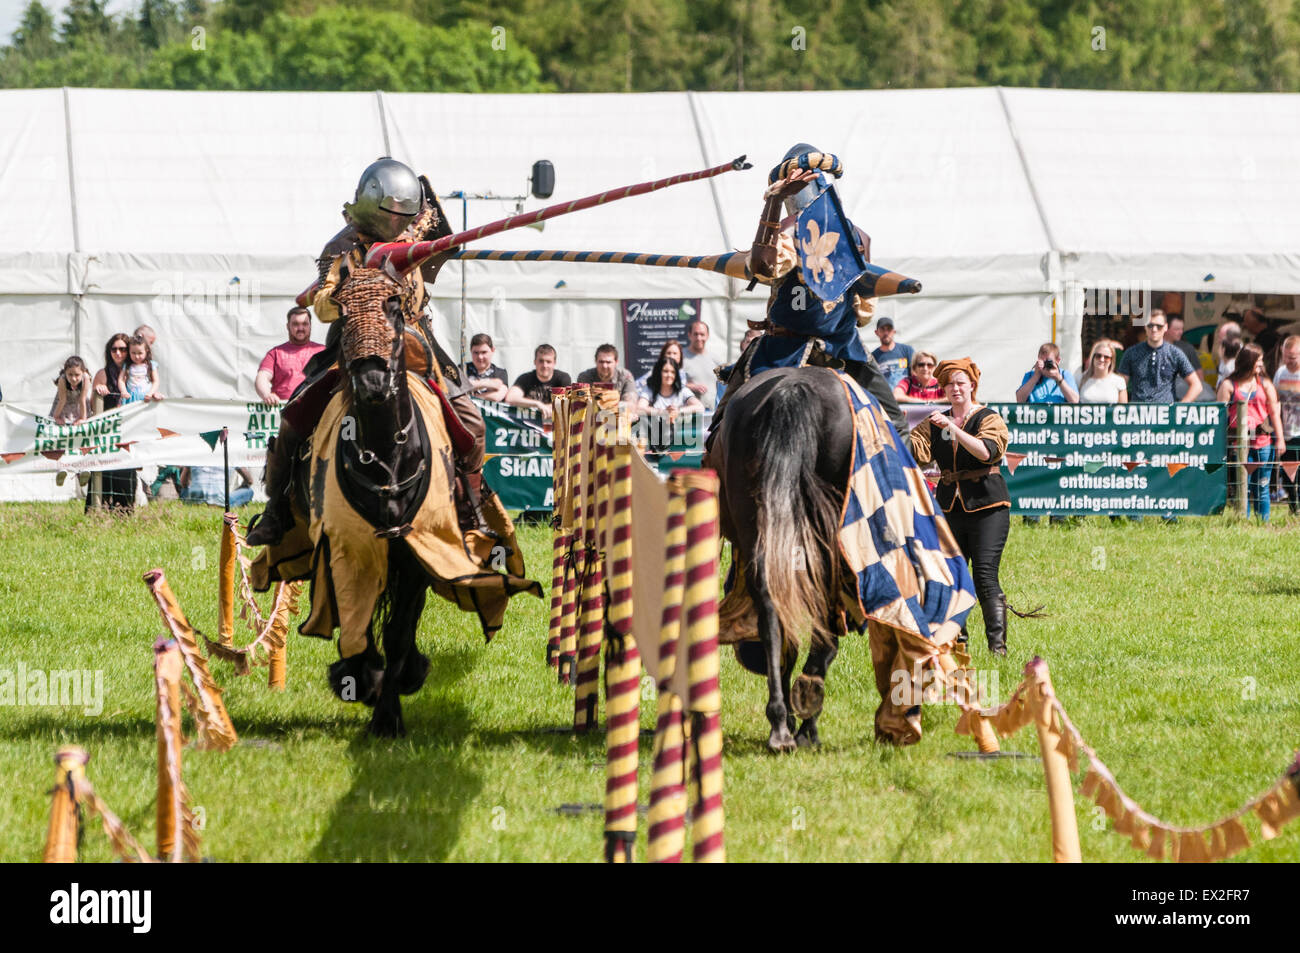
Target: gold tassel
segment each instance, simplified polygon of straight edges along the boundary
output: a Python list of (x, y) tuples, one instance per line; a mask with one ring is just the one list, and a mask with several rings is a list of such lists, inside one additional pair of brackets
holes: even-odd
[(1132, 836), (1135, 832), (1134, 815), (1130, 810), (1124, 809), (1120, 816), (1115, 820), (1113, 826), (1116, 833), (1128, 836)]
[(1208, 862), (1210, 858), (1203, 832), (1198, 831), (1188, 831), (1182, 833), (1180, 838), (1179, 863), (1201, 863)]
[(1210, 833), (1210, 851), (1208, 859), (1212, 862), (1224, 859), (1227, 855), (1226, 850), (1224, 830), (1222, 824), (1214, 827)]
[[(1254, 810), (1260, 821), (1261, 827), (1261, 838), (1266, 841), (1273, 839), (1279, 834), (1282, 825), (1281, 816), (1281, 803), (1276, 788), (1264, 797)], [(1290, 784), (1288, 780), (1282, 784)]]
[(1149, 837), (1150, 843), (1146, 854), (1153, 859), (1158, 860), (1163, 860), (1165, 856), (1165, 846), (1167, 831), (1162, 827), (1155, 825), (1149, 830)]
[(1147, 851), (1151, 844), (1151, 829), (1143, 822), (1139, 820), (1135, 820), (1133, 824), (1133, 828), (1131, 840), (1131, 846), (1138, 850)]
[(1225, 845), (1225, 857), (1231, 857), (1250, 847), (1251, 843), (1244, 826), (1238, 818), (1232, 818), (1223, 822), (1220, 827), (1223, 833)]
[(1101, 781), (1101, 776), (1098, 772), (1094, 764), (1090, 764), (1089, 769), (1080, 787), (1080, 794), (1082, 797), (1093, 798)]

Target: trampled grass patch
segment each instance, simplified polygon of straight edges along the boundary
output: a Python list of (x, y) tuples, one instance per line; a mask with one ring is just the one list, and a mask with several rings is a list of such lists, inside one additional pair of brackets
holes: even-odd
[[(571, 737), (572, 691), (558, 685), (543, 662), (547, 606), (519, 596), (494, 643), (485, 646), (472, 619), (431, 597), (419, 639), (434, 665), (424, 690), (404, 702), (409, 737), (389, 743), (364, 737), (369, 710), (335, 701), (323, 677), (336, 649), (322, 640), (291, 636), (287, 692), (268, 693), (263, 668), (244, 678), (213, 662), (242, 743), (226, 754), (185, 750), (185, 779), (205, 819), (204, 852), (217, 861), (385, 860), (592, 861), (602, 856), (599, 804), (603, 795), (603, 734)], [(1043, 655), (1069, 714), (1133, 798), (1172, 824), (1193, 825), (1215, 820), (1273, 782), (1300, 743), (1300, 664), (1293, 649), (1300, 561), (1295, 522), (1279, 515), (1267, 528), (1224, 517), (1121, 525), (1093, 518), (1073, 527), (1014, 523), (1003, 569), (1003, 585), (1018, 608), (1045, 602), (1049, 618), (1011, 621), (1007, 660), (985, 652), (977, 610), (972, 627), (975, 666), (1007, 696), (1031, 655)], [(91, 751), (90, 776), (105, 799), (146, 845), (153, 845), (155, 756), (150, 647), (164, 629), (140, 574), (161, 566), (195, 626), (215, 632), (219, 512), (172, 504), (153, 506), (126, 520), (84, 514), (73, 504), (7, 504), (0, 508), (0, 668), (102, 670), (104, 710), (95, 716), (74, 708), (0, 705), (0, 860), (39, 860), (47, 819), (55, 748), (74, 741)], [(1049, 860), (1049, 825), (1041, 766), (1035, 760), (974, 761), (950, 756), (974, 746), (954, 733), (955, 707), (927, 707), (923, 743), (900, 751), (873, 742), (876, 693), (865, 636), (848, 638), (830, 674), (820, 750), (778, 758), (766, 752), (765, 685), (724, 651), (722, 667), (727, 852), (732, 861)], [(1096, 827), (1091, 802), (1077, 802), (1084, 860), (1142, 860), (1123, 838)], [(549, 586), (550, 529), (533, 525), (520, 529), (531, 575)], [(1299, 827), (1242, 855), (1248, 860), (1300, 860)], [(106, 840), (92, 827), (84, 840), (84, 859), (110, 860)], [(1037, 737), (1027, 728), (1003, 748), (1037, 755)], [(643, 802), (647, 793), (649, 741), (642, 748)], [(651, 728), (653, 703), (643, 703), (642, 725)]]

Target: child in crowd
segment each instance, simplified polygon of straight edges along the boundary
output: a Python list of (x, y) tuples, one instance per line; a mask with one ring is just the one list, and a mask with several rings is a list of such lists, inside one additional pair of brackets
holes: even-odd
[(122, 404), (155, 399), (158, 389), (158, 375), (152, 360), (151, 349), (145, 338), (137, 334), (130, 339), (128, 347), (128, 360), (125, 372), (118, 378)]
[(75, 355), (66, 360), (61, 371), (54, 381), (57, 387), (56, 395), (51, 411), (51, 417), (61, 424), (71, 424), (79, 422), (89, 416), (90, 396), (91, 387), (89, 371), (82, 358)]

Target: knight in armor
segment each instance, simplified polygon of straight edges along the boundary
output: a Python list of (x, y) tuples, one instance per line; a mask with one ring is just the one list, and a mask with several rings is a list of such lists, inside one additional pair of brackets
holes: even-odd
[[(879, 403), (901, 436), (907, 433), (905, 418), (882, 371), (861, 343), (857, 330), (871, 321), (875, 302), (864, 282), (855, 283), (837, 301), (822, 301), (805, 282), (796, 232), (797, 216), (829, 187), (821, 168), (838, 168), (838, 159), (801, 142), (788, 151), (764, 194), (764, 204), (748, 261), (750, 275), (771, 288), (764, 322), (748, 322), (751, 329), (762, 331), (731, 368), (718, 372), (728, 384), (714, 416), (714, 433), (732, 392), (754, 375), (775, 367), (825, 366), (840, 369), (857, 380)], [(870, 262), (870, 238), (860, 229), (851, 225), (852, 237), (864, 261)], [(788, 169), (788, 175), (778, 176), (778, 171)]]
[[(428, 179), (397, 160), (383, 157), (364, 169), (352, 202), (344, 204), (345, 227), (327, 242), (317, 262), (319, 283), (312, 304), (317, 318), (329, 324), (325, 349), (314, 356), (305, 368), (306, 379), (282, 409), (280, 429), (268, 452), (266, 487), (269, 499), (265, 512), (253, 523), (246, 539), (251, 546), (277, 545), (293, 523), (290, 495), (293, 467), (341, 379), (338, 363), (344, 315), (336, 301), (336, 294), (354, 270), (362, 267), (367, 251), (377, 242), (422, 242), (451, 234), (451, 229)], [(458, 422), (474, 439), (472, 449), (457, 458), (461, 496), (458, 500), (462, 523), (475, 523), (484, 503), (481, 476), (484, 454), (484, 421), (463, 385), (461, 368), (439, 347), (424, 311), (428, 298), (425, 282), (432, 283), (448, 255), (438, 255), (398, 279), (402, 285), (401, 305), (409, 339), (421, 346), (407, 353), (408, 369), (427, 376), (444, 392), (457, 421), (447, 421), (450, 428)]]

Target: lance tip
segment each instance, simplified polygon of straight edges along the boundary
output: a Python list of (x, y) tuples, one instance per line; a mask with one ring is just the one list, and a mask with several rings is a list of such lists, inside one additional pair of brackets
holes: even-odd
[(735, 170), (746, 170), (752, 168), (752, 164), (747, 161), (747, 155), (741, 155), (732, 161), (732, 168)]

